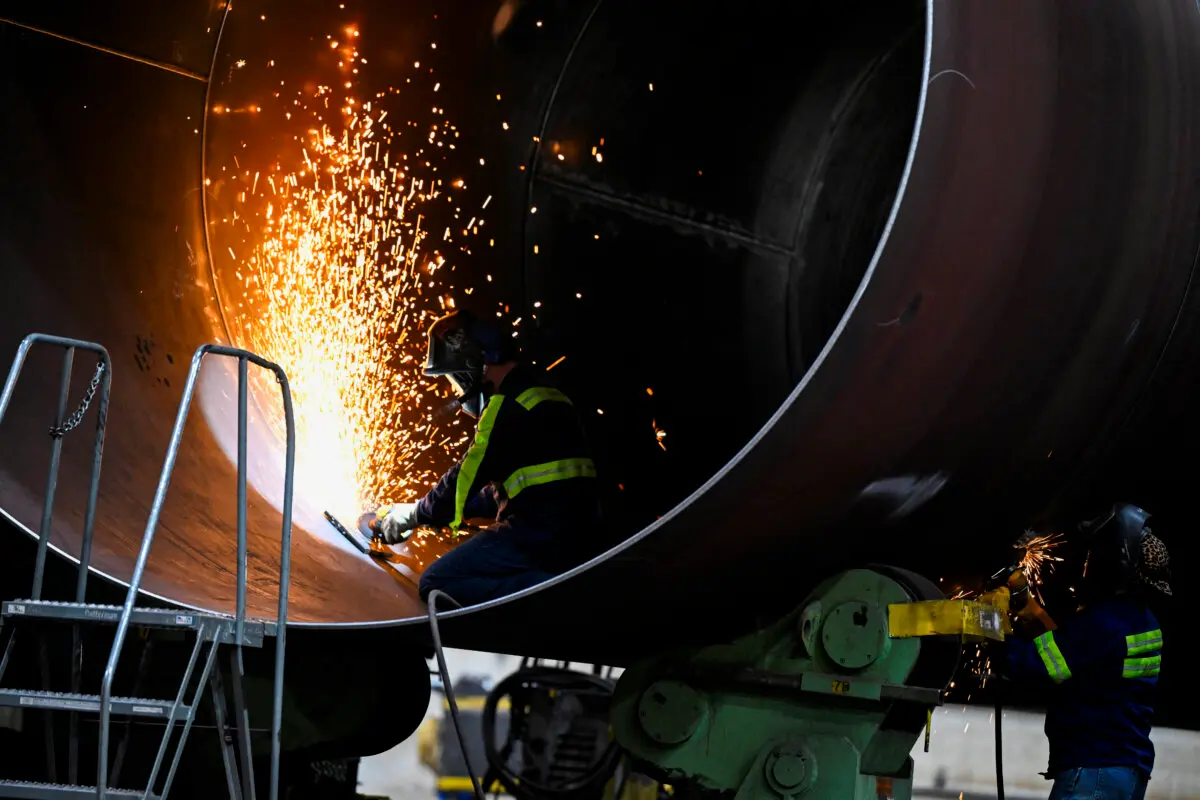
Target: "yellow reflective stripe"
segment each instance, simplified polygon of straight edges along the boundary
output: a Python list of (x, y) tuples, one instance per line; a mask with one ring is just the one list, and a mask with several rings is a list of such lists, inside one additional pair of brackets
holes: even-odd
[(1156, 655), (1145, 658), (1128, 658), (1124, 660), (1123, 673), (1123, 677), (1128, 678), (1151, 677), (1157, 676), (1160, 672), (1161, 660), (1161, 656)]
[(1038, 653), (1052, 680), (1056, 683), (1061, 683), (1071, 678), (1071, 673), (1066, 661), (1055, 641), (1053, 631), (1049, 631), (1034, 640)]
[(470, 491), (486, 452), (492, 430), (505, 396), (497, 394), (490, 398), (480, 417), (474, 440), (463, 459), (457, 477), (455, 496), (455, 515), (449, 527), (456, 530), (461, 526), (466, 503), (470, 498)]
[(563, 402), (570, 404), (570, 400), (559, 390), (549, 387), (533, 387), (519, 394), (515, 401), (527, 410), (531, 410), (543, 401)]
[(520, 493), (523, 489), (556, 481), (579, 477), (596, 477), (596, 470), (593, 460), (586, 458), (574, 458), (554, 461), (522, 468), (517, 470), (504, 481), (504, 491), (510, 500)]
[(1156, 629), (1148, 632), (1126, 636), (1127, 648), (1127, 655), (1131, 656), (1143, 654), (1161, 649), (1162, 645), (1162, 637), (1161, 630)]

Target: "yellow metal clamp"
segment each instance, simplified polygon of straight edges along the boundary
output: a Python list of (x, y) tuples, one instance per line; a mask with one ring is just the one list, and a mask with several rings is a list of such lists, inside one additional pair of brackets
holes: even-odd
[(990, 639), (1002, 642), (1012, 630), (1007, 611), (1007, 590), (1003, 590), (1003, 596), (990, 598), (998, 602), (964, 599), (927, 601), (893, 604), (888, 605), (889, 623), (889, 635), (893, 638), (906, 638), (943, 635), (959, 636), (966, 640)]

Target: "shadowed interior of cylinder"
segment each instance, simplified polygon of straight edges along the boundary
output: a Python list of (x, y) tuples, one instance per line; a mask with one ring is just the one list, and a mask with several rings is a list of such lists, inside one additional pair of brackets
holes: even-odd
[[(524, 355), (539, 366), (562, 360), (553, 373), (580, 409), (599, 463), (611, 544), (667, 512), (722, 466), (774, 412), (823, 346), (870, 261), (894, 195), (912, 132), (921, 72), (922, 6), (916, 3), (815, 4), (799, 29), (768, 2), (730, 10), (720, 4), (611, 2), (585, 8), (525, 3), (501, 36), (491, 37), (492, 9), (367, 4), (349, 19), (332, 3), (295, 15), (288, 4), (243, 2), (223, 20), (208, 9), (139, 8), (139, 25), (18, 2), (5, 12), (17, 21), (111, 49), (180, 65), (182, 75), (13, 25), (0, 26), (8, 78), (3, 85), (3, 260), (10, 287), (2, 331), (5, 348), (34, 328), (99, 341), (114, 353), (115, 376), (93, 565), (112, 577), (126, 579), (141, 535), (192, 349), (206, 341), (230, 339), (229, 320), (249, 311), (220, 286), (228, 257), (212, 235), (233, 194), (208, 195), (207, 237), (200, 203), (205, 179), (244, 150), (266, 152), (290, 131), (249, 115), (213, 115), (214, 106), (237, 107), (268, 63), (298, 81), (325, 32), (356, 23), (373, 64), (366, 86), (397, 84), (411, 58), (433, 59), (435, 74), (401, 92), (401, 112), (433, 99), (457, 125), (457, 155), (444, 166), (490, 195), (488, 233), (459, 258), (451, 282), (478, 307), (510, 306), (507, 322), (521, 315)], [(234, 473), (228, 453), (234, 423), (232, 370), (209, 365), (176, 468), (144, 587), (188, 606), (229, 609), (233, 593)], [(410, 591), (341, 545), (320, 519), (320, 486), (299, 486), (292, 618), (327, 623), (396, 619), (421, 613)], [(40, 426), (51, 410), (58, 370), (48, 353), (32, 359), (0, 436), (7, 454), (0, 502), (26, 528), (36, 529), (47, 450)], [(252, 439), (252, 464), (269, 464), (251, 496), (251, 609), (271, 614), (278, 554), (278, 444), (259, 427)], [(69, 554), (78, 551), (89, 443), (79, 436), (66, 444), (52, 542)], [(76, 359), (76, 394), (93, 366)], [(210, 87), (202, 80), (220, 30)], [(56, 70), (29, 71), (33, 62), (55, 62)]]

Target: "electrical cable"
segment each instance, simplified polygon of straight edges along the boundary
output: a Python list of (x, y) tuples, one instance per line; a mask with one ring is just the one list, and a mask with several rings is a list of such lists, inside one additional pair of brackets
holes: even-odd
[(458, 608), (462, 607), (448, 595), (439, 590), (432, 590), (427, 598), (428, 615), (437, 663), (453, 724), (467, 770), (471, 778), (475, 800), (486, 800), (477, 773), (471, 763), (466, 742), (461, 728), (458, 708), (444, 655), (437, 618), (436, 606), (438, 599), (444, 598)]
[(1004, 778), (1003, 771), (1003, 750), (1002, 717), (1003, 706), (1002, 693), (1003, 681), (999, 681), (995, 686), (994, 719), (995, 751), (995, 763), (997, 787), (997, 800), (1005, 800)]

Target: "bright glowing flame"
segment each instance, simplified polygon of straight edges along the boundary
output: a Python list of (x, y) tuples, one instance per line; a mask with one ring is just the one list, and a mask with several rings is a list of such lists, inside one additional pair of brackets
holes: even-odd
[[(292, 132), (298, 155), (291, 163), (276, 162), (258, 171), (242, 168), (228, 180), (239, 181), (236, 212), (225, 221), (244, 231), (250, 249), (233, 257), (238, 290), (237, 344), (278, 362), (289, 375), (296, 412), (298, 485), (321, 495), (318, 502), (336, 514), (349, 516), (374, 504), (415, 499), (470, 433), (456, 421), (435, 425), (430, 414), (439, 385), (421, 375), (425, 330), (433, 319), (455, 306), (438, 273), (452, 269), (442, 248), (466, 249), (451, 243), (450, 228), (427, 241), (428, 220), (462, 200), (446, 192), (466, 190), (463, 181), (445, 189), (426, 151), (457, 135), (441, 115), (402, 151), (398, 132), (386, 121), (389, 92), (364, 101), (339, 88), (311, 87), (282, 102), (278, 120)], [(338, 68), (355, 73), (367, 61), (346, 45)], [(283, 430), (282, 409), (263, 408), (276, 432)], [(430, 449), (445, 451), (446, 459), (418, 459)], [(278, 390), (263, 382), (254, 393), (267, 398)]]
[(1029, 531), (1014, 547), (1023, 551), (1020, 566), (1030, 585), (1031, 591), (1041, 600), (1039, 589), (1041, 582), (1052, 573), (1056, 562), (1062, 562), (1062, 558), (1054, 554), (1053, 550), (1061, 544), (1064, 538), (1062, 534), (1056, 533), (1041, 535), (1034, 535)]
[(334, 136), (327, 129), (307, 131), (306, 174), (285, 176), (278, 187), (279, 208), (266, 219), (263, 242), (250, 259), (252, 290), (259, 296), (254, 306), (267, 312), (246, 328), (248, 347), (276, 359), (288, 373), (294, 389), (302, 476), (319, 480), (332, 508), (347, 508), (396, 499), (419, 478), (397, 470), (431, 442), (432, 428), (419, 420), (421, 395), (430, 388), (416, 377), (414, 356), (403, 348), (408, 336), (427, 321), (429, 309), (414, 308), (419, 282), (436, 269), (435, 263), (420, 264), (420, 215), (406, 226), (406, 211), (433, 196), (421, 182), (385, 164), (376, 165), (367, 151), (373, 119), (366, 114), (351, 120), (355, 128)]

